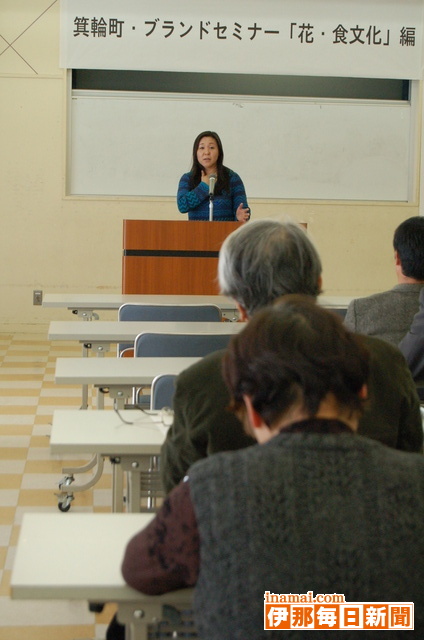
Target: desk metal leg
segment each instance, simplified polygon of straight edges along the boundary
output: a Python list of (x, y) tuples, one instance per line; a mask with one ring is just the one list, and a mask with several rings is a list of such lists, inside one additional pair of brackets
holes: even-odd
[[(172, 594), (161, 596), (153, 597), (147, 601), (141, 602), (118, 603), (117, 619), (121, 624), (125, 624), (126, 639), (133, 640), (147, 640), (149, 631), (148, 627), (152, 626), (153, 637), (162, 637), (175, 638), (184, 637), (194, 639), (198, 637), (195, 629), (192, 610), (192, 595), (185, 594), (186, 601), (179, 598), (174, 604)], [(164, 623), (159, 635), (156, 633)]]
[[(97, 357), (104, 357), (105, 353), (109, 351), (110, 347), (109, 343), (100, 343), (95, 345), (95, 350)], [(87, 409), (88, 405), (88, 385), (82, 385), (83, 389), (83, 404), (82, 408)], [(104, 409), (104, 397), (100, 389), (97, 392), (97, 409)], [(89, 351), (93, 349), (93, 344), (88, 342), (83, 344), (83, 356), (88, 358)]]
[(104, 396), (103, 392), (99, 389), (98, 388), (97, 395), (97, 410), (103, 410), (104, 408)]
[(146, 612), (146, 607), (129, 603), (118, 604), (118, 612), (117, 614), (118, 620), (121, 624), (125, 624), (125, 640), (148, 640), (148, 626), (153, 621), (151, 620), (160, 619), (162, 609), (161, 605), (148, 606)]
[(66, 467), (62, 468), (62, 472), (68, 475), (72, 475), (75, 473), (83, 473), (87, 472), (93, 468), (98, 462), (98, 455), (93, 455), (93, 456), (89, 462), (85, 465), (77, 467)]
[[(103, 472), (104, 462), (102, 457), (98, 455), (94, 455), (87, 464), (79, 467), (63, 467), (62, 472), (67, 475), (59, 482), (60, 493), (56, 494), (58, 498), (58, 508), (62, 511), (68, 511), (74, 498), (73, 493), (87, 490), (96, 484), (99, 480)], [(74, 479), (74, 474), (84, 473), (94, 468), (97, 464), (97, 471), (88, 482), (82, 485), (73, 485)], [(82, 385), (82, 401), (81, 410), (88, 410), (88, 385)], [(104, 409), (104, 399), (102, 391), (98, 390), (97, 397), (97, 405), (98, 409)], [(82, 352), (83, 357), (87, 358), (92, 347), (92, 343), (83, 343)], [(104, 356), (105, 351), (109, 350), (107, 346), (100, 345), (97, 349), (97, 355), (100, 357)], [(72, 491), (65, 491), (61, 489), (72, 486)], [(86, 320), (92, 320), (89, 316)]]
[[(97, 409), (99, 410), (103, 410), (104, 408), (104, 395), (99, 388), (97, 391)], [(108, 346), (100, 345), (96, 348), (96, 353), (97, 357), (104, 357), (105, 352), (108, 350)]]
[(100, 316), (91, 309), (81, 309), (75, 308), (77, 309), (72, 309), (72, 314), (79, 316), (83, 321), (87, 321), (98, 320)]
[[(81, 409), (83, 410), (87, 410), (88, 408), (88, 385), (82, 385), (82, 400)], [(82, 352), (82, 357), (88, 357), (88, 350), (86, 346), (87, 345), (83, 345)]]
[[(127, 387), (123, 385), (121, 386), (116, 386), (104, 387), (101, 392), (102, 387), (98, 388), (101, 393), (106, 393), (105, 388), (114, 404), (114, 409), (120, 411), (125, 409), (125, 405), (132, 392), (132, 387)], [(122, 417), (120, 418), (124, 421)]]
[[(58, 508), (62, 511), (68, 511), (70, 507), (70, 503), (74, 500), (74, 492), (80, 492), (88, 490), (98, 482), (103, 472), (104, 464), (103, 456), (95, 455), (85, 467), (71, 468), (66, 469), (67, 476), (65, 476), (59, 484), (60, 493), (56, 494), (58, 498)], [(112, 465), (112, 510), (119, 513), (123, 512), (123, 471), (118, 459), (111, 459)], [(73, 474), (82, 472), (82, 470), (87, 471), (96, 466), (97, 464), (97, 468), (96, 472), (89, 481), (82, 485), (72, 485), (75, 479)]]
[(156, 511), (158, 507), (158, 497), (162, 496), (162, 484), (159, 476), (160, 462), (160, 456), (151, 456), (150, 461), (147, 478), (148, 478), (148, 483), (147, 510), (150, 511)]
[[(121, 456), (122, 469), (128, 474), (127, 487), (127, 501), (128, 511), (137, 513), (142, 512), (151, 512), (156, 511), (159, 505), (159, 499), (163, 498), (164, 494), (159, 473), (159, 456)], [(141, 507), (141, 499), (145, 497), (147, 500), (147, 507)]]
[(117, 458), (115, 459), (111, 459), (112, 465), (112, 511), (120, 513), (123, 512), (123, 498), (124, 486), (123, 480), (124, 476), (121, 464), (119, 464), (120, 460)]
[[(60, 511), (68, 511), (70, 507), (71, 503), (74, 499), (74, 493), (88, 490), (98, 482), (103, 472), (104, 464), (103, 456), (97, 455), (85, 466), (90, 469), (97, 464), (97, 468), (95, 473), (88, 482), (82, 485), (73, 485), (74, 479), (73, 475), (66, 476), (59, 484), (60, 493), (56, 494), (58, 498), (58, 507)], [(78, 472), (80, 472), (82, 468), (78, 468)], [(65, 489), (69, 486), (69, 490)]]
[(127, 494), (128, 508), (129, 512), (134, 513), (139, 513), (141, 509), (141, 493), (140, 488), (141, 479), (140, 470), (134, 469), (128, 473), (128, 488)]

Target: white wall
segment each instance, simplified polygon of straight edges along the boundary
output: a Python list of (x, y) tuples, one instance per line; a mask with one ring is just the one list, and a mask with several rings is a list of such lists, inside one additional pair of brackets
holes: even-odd
[[(59, 67), (59, 1), (49, 7), (49, 0), (2, 0), (0, 8), (0, 33), (17, 51), (2, 42), (0, 46), (0, 209), (1, 223), (0, 278), (0, 332), (17, 330), (44, 331), (50, 318), (69, 318), (69, 312), (32, 307), (32, 291), (37, 288), (47, 292), (120, 292), (121, 281), (122, 219), (181, 219), (173, 198), (68, 198), (64, 196), (66, 111), (66, 75)], [(371, 204), (260, 199), (250, 201), (254, 217), (288, 215), (299, 221), (306, 221), (323, 259), (325, 291), (327, 295), (362, 295), (391, 287), (395, 282), (391, 242), (395, 227), (405, 218), (419, 213), (418, 204)]]

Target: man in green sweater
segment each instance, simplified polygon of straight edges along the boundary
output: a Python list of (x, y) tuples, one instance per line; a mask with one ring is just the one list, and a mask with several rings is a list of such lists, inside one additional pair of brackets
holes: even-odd
[[(321, 290), (321, 261), (313, 244), (303, 229), (297, 223), (263, 219), (249, 222), (228, 236), (220, 251), (218, 273), (221, 292), (235, 300), (239, 309), (241, 321), (247, 321), (260, 309), (286, 294), (305, 294), (316, 298)], [(168, 434), (162, 449), (161, 464), (163, 482), (167, 492), (178, 483), (193, 463), (211, 454), (227, 450), (236, 450), (253, 444), (254, 440), (246, 435), (240, 422), (228, 409), (229, 395), (222, 376), (223, 350), (211, 354), (185, 371), (178, 377), (174, 399), (174, 423)], [(359, 422), (358, 434), (370, 437), (396, 449), (415, 452), (422, 452), (423, 432), (416, 388), (403, 356), (397, 348), (376, 338), (362, 337), (370, 354), (370, 376), (367, 406)]]

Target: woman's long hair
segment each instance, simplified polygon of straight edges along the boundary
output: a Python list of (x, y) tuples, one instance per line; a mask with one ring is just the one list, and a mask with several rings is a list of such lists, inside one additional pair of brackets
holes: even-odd
[(229, 172), (228, 168), (223, 165), (224, 152), (221, 140), (218, 134), (212, 131), (202, 131), (196, 138), (193, 145), (192, 162), (192, 167), (190, 173), (190, 188), (193, 189), (201, 182), (202, 176), (202, 167), (197, 158), (197, 152), (201, 139), (205, 137), (211, 137), (216, 141), (218, 148), (217, 171), (217, 179), (215, 187), (215, 193), (221, 194), (224, 191), (230, 194), (230, 187)]

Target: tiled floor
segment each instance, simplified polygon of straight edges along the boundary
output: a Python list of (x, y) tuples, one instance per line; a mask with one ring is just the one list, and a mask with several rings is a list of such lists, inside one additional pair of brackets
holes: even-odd
[[(11, 571), (23, 513), (27, 511), (58, 512), (55, 492), (62, 477), (62, 460), (49, 453), (49, 436), (54, 408), (77, 409), (81, 403), (81, 389), (77, 387), (57, 387), (53, 381), (56, 357), (81, 355), (80, 347), (74, 343), (51, 343), (44, 338), (44, 334), (0, 334), (0, 640), (72, 640), (104, 638), (106, 626), (114, 611), (112, 605), (106, 607), (102, 614), (90, 614), (86, 602), (42, 601), (16, 601), (10, 599), (9, 590)], [(111, 496), (111, 475), (109, 466), (105, 465), (105, 471), (99, 483), (90, 490), (77, 494), (69, 512), (63, 514), (63, 518), (71, 518), (73, 512), (110, 512)], [(63, 554), (72, 552), (64, 541)], [(78, 464), (87, 459), (73, 458)], [(106, 400), (106, 409), (111, 406)], [(95, 406), (94, 394), (91, 402)]]

